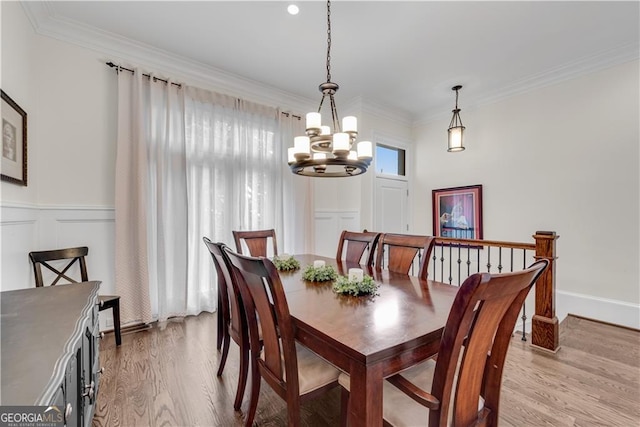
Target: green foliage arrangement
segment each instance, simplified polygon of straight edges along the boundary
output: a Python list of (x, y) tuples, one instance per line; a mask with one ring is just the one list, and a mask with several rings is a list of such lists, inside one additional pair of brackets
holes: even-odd
[(326, 281), (335, 280), (338, 276), (333, 266), (327, 265), (322, 267), (316, 268), (312, 265), (308, 265), (303, 273), (303, 279), (309, 281), (321, 282)]
[(350, 295), (353, 296), (376, 295), (377, 293), (378, 286), (371, 276), (365, 275), (361, 282), (350, 281), (348, 277), (344, 276), (338, 276), (333, 286), (333, 291), (337, 293)]
[(282, 271), (287, 271), (299, 269), (300, 265), (298, 261), (292, 256), (286, 258), (282, 258), (275, 256), (273, 262), (277, 270)]

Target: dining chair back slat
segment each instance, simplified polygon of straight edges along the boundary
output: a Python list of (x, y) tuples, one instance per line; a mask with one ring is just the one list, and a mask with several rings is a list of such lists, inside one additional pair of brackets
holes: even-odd
[(268, 252), (269, 246), (269, 239), (271, 239), (273, 253), (272, 256), (278, 255), (276, 235), (274, 229), (269, 229), (267, 230), (243, 231), (232, 231), (236, 247), (238, 253), (243, 254), (243, 241), (251, 257), (257, 257), (261, 256), (265, 257), (269, 256)]
[(349, 263), (361, 263), (365, 251), (368, 251), (366, 262), (366, 265), (372, 266), (374, 261), (376, 246), (381, 233), (363, 231), (365, 232), (352, 232), (344, 230), (341, 234), (337, 251), (336, 258), (338, 261), (342, 260), (343, 254), (344, 251), (344, 260)]
[(416, 255), (420, 259), (419, 264), (418, 277), (426, 280), (428, 275), (428, 265), (432, 250), (435, 243), (435, 238), (431, 236), (410, 235), (386, 233), (380, 237), (378, 247), (376, 263), (376, 269), (382, 269), (385, 259), (387, 262), (387, 270), (404, 274), (408, 274), (415, 261)]

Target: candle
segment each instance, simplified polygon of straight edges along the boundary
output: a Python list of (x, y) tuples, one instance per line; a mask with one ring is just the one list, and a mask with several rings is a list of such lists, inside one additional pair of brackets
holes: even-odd
[(309, 129), (320, 129), (321, 127), (321, 114), (316, 112), (310, 112), (312, 113), (307, 113), (306, 118), (306, 128)]
[(343, 129), (342, 127), (343, 132), (357, 132), (357, 118), (354, 116), (347, 116), (343, 118), (343, 123), (342, 121)]
[(320, 268), (325, 266), (325, 261), (321, 260), (315, 260), (314, 263), (314, 268)]
[(288, 150), (288, 163), (291, 164), (295, 162), (296, 161), (295, 156), (295, 152), (296, 148), (294, 147), (289, 147)]
[(294, 138), (294, 148), (293, 152), (296, 159), (301, 158), (299, 159), (304, 159), (310, 157), (310, 138), (306, 136), (299, 136)]
[(358, 268), (350, 268), (348, 272), (349, 281), (360, 282), (363, 280), (363, 270)]
[(368, 159), (372, 158), (372, 143), (369, 141), (362, 141), (358, 143), (357, 147), (358, 157)]
[(350, 148), (350, 144), (349, 135), (346, 133), (336, 133), (333, 137), (333, 150), (334, 154), (341, 153), (347, 154)]

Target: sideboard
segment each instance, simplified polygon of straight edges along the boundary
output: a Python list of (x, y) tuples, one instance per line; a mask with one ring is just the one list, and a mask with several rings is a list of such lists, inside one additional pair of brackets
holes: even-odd
[(99, 382), (99, 331), (97, 299), (100, 282), (93, 281), (73, 284), (24, 289), (0, 293), (0, 326), (1, 342), (0, 353), (1, 405), (18, 405), (57, 406), (64, 414), (66, 426), (90, 426), (94, 412)]

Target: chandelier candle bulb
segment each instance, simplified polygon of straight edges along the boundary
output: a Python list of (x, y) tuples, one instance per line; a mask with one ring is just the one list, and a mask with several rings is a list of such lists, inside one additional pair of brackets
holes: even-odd
[(364, 273), (362, 269), (356, 268), (350, 268), (348, 271), (348, 275), (349, 281), (356, 282), (362, 282)]
[(319, 129), (321, 129), (320, 134), (323, 135), (330, 135), (331, 133), (331, 128), (328, 126), (324, 125)]
[(345, 133), (335, 133), (333, 137), (333, 153), (337, 156), (347, 156), (350, 149), (350, 139), (349, 134)]
[(363, 158), (370, 159), (373, 157), (372, 154), (372, 143), (369, 141), (360, 141), (357, 146), (358, 158)]
[(289, 147), (288, 150), (288, 163), (291, 164), (295, 162), (296, 161), (295, 156), (295, 147)]
[(358, 158), (358, 156), (357, 151), (353, 150), (352, 149), (349, 153), (348, 158), (350, 160), (357, 160)]
[(321, 153), (317, 152), (313, 154), (313, 160), (324, 160), (327, 158), (327, 154), (325, 153)]
[(306, 114), (306, 128), (309, 129), (321, 129), (321, 113), (311, 112)]
[(343, 118), (342, 127), (342, 131), (344, 132), (348, 132), (357, 133), (357, 118), (354, 116), (346, 116)]
[(325, 266), (325, 261), (321, 260), (315, 260), (314, 263), (314, 268), (320, 268)]
[(305, 159), (310, 157), (310, 138), (307, 136), (299, 136), (294, 138), (294, 157), (297, 159)]

